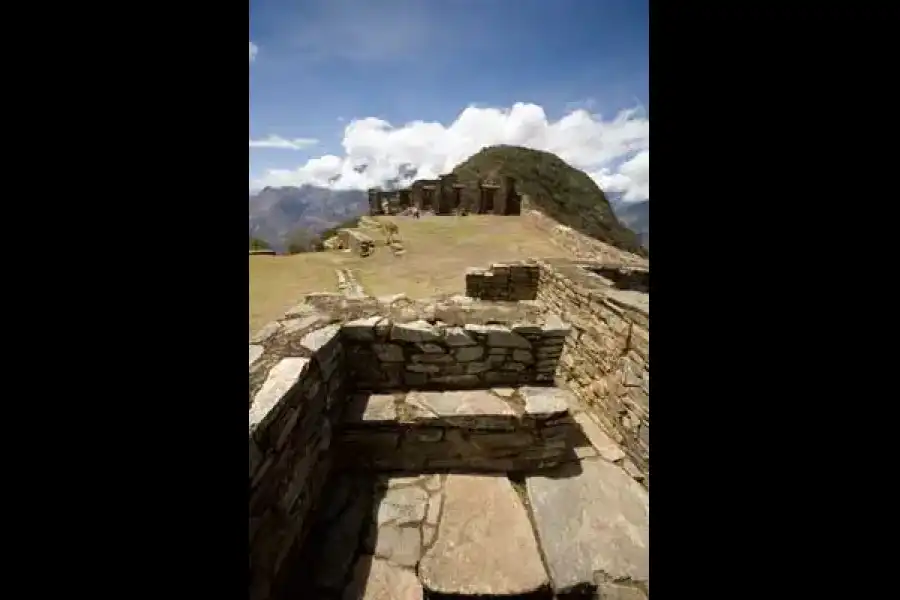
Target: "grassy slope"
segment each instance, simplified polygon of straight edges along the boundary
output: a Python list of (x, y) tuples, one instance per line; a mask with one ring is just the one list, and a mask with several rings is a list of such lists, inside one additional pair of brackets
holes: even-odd
[(624, 250), (646, 257), (648, 253), (641, 245), (636, 235), (617, 220), (602, 190), (583, 172), (572, 167), (553, 154), (514, 146), (493, 146), (482, 150), (459, 165), (452, 171), (473, 190), (479, 177), (490, 177), (497, 180), (507, 175), (517, 178), (517, 188), (519, 192), (530, 196), (533, 205), (555, 220), (580, 232)]
[(280, 257), (250, 256), (250, 326), (252, 331), (277, 318), (307, 292), (336, 291), (335, 268), (351, 268), (368, 294), (379, 296), (404, 293), (411, 297), (421, 298), (440, 293), (464, 293), (464, 270), (471, 266), (487, 266), (492, 263), (525, 259), (531, 257), (563, 257), (567, 254), (551, 243), (548, 237), (521, 218), (470, 215), (466, 217), (429, 217), (419, 220), (403, 217), (392, 217), (399, 227), (406, 252), (404, 256), (395, 256), (385, 247), (379, 246), (373, 256), (363, 259), (344, 252), (323, 252)]

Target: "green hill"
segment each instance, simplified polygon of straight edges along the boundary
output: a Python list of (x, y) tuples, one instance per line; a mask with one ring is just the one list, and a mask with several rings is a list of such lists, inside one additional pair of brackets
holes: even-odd
[(529, 196), (533, 206), (559, 222), (579, 232), (619, 248), (645, 257), (649, 256), (648, 250), (642, 247), (638, 236), (618, 221), (604, 193), (588, 175), (568, 164), (554, 154), (515, 146), (500, 145), (485, 148), (456, 167), (453, 171), (461, 183), (466, 184), (470, 189), (476, 186), (479, 178), (488, 177), (497, 180), (507, 175), (516, 178), (518, 192)]

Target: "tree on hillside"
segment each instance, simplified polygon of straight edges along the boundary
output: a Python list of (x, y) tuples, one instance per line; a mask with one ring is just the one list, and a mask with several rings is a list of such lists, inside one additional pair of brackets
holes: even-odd
[(271, 250), (271, 246), (263, 240), (254, 237), (250, 237), (250, 251), (265, 250)]

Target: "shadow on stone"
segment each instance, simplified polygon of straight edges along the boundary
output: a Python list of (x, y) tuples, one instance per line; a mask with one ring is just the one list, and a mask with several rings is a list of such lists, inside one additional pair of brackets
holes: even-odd
[(368, 580), (372, 559), (371, 553), (375, 536), (375, 520), (373, 515), (384, 495), (385, 489), (374, 474), (356, 474), (350, 476), (336, 472), (325, 485), (325, 492), (313, 515), (310, 532), (302, 548), (296, 549), (287, 560), (283, 579), (272, 596), (273, 600), (295, 600), (301, 598), (315, 598), (340, 600), (365, 597), (365, 587), (358, 584)]
[(339, 469), (353, 471), (491, 473), (534, 472), (598, 455), (578, 423), (569, 413), (565, 395), (559, 388), (526, 386), (519, 388), (496, 388), (492, 390), (459, 390), (440, 392), (422, 390), (379, 393), (358, 392), (352, 397), (336, 434), (335, 461)]

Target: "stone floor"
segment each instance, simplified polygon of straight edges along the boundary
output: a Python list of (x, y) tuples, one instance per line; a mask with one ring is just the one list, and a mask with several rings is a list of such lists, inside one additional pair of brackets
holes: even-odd
[(625, 600), (641, 600), (649, 594), (649, 493), (621, 466), (623, 454), (602, 432), (585, 430), (596, 450), (596, 454), (516, 481), (504, 475), (441, 473), (394, 476), (344, 472), (332, 477), (302, 557), (294, 564), (285, 600), (315, 598), (341, 600), (417, 600), (425, 598), (482, 597), (522, 598), (585, 597)]

